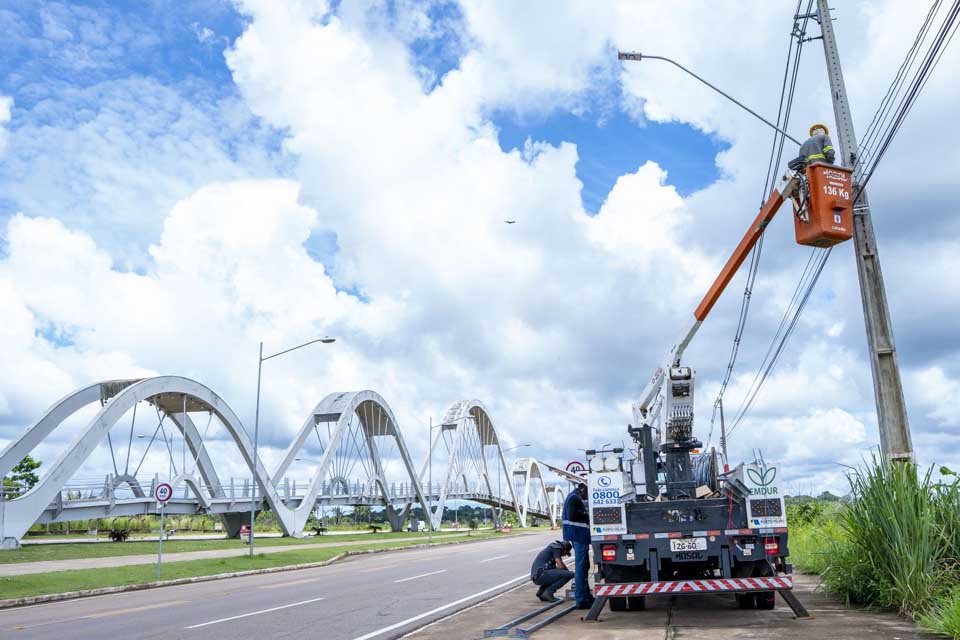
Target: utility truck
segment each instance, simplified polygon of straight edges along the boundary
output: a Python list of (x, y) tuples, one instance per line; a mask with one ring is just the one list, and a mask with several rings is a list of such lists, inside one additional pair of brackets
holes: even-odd
[(722, 452), (701, 452), (702, 444), (694, 435), (695, 370), (681, 362), (683, 353), (716, 302), (782, 204), (792, 199), (797, 243), (825, 248), (852, 238), (851, 171), (819, 162), (798, 171), (790, 171), (784, 175), (695, 311), (693, 322), (657, 368), (633, 409), (633, 424), (627, 427), (636, 455), (627, 455), (622, 448), (587, 451), (588, 507), (595, 565), (595, 602), (586, 619), (595, 620), (608, 600), (612, 610), (643, 610), (646, 596), (726, 593), (735, 595), (739, 607), (773, 609), (778, 591), (799, 616), (808, 615), (793, 594), (785, 506), (779, 483), (780, 466), (759, 461), (730, 468), (725, 451), (725, 435), (720, 436)]

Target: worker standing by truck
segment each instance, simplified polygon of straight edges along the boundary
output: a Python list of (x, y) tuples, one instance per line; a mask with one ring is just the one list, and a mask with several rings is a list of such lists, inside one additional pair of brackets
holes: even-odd
[(581, 483), (566, 498), (562, 515), (562, 528), (564, 540), (572, 543), (575, 556), (575, 597), (578, 609), (588, 609), (592, 606), (594, 598), (589, 588), (588, 577), (590, 564), (589, 559), (589, 551), (591, 540), (590, 532), (589, 517), (585, 503), (588, 489), (586, 483)]

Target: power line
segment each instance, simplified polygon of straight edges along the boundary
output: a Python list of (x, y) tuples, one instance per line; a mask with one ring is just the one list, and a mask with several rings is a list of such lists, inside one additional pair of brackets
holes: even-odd
[[(955, 0), (928, 48), (919, 68), (907, 85), (907, 89), (897, 102), (904, 83), (941, 4), (941, 0), (935, 0), (913, 43), (871, 121), (865, 142), (854, 168), (862, 176), (857, 193), (859, 197), (905, 119), (957, 30), (960, 13), (960, 0)], [(769, 348), (727, 434), (728, 439), (751, 409), (761, 389), (776, 365), (793, 332), (829, 257), (831, 249), (821, 250), (815, 249), (811, 255)]]
[[(806, 15), (801, 22), (798, 14), (803, 0), (797, 0), (793, 28), (790, 35), (787, 58), (785, 64), (778, 109), (777, 126), (785, 130), (789, 124), (803, 46), (813, 0), (808, 0)], [(764, 236), (762, 232), (757, 243), (751, 252), (746, 284), (741, 302), (740, 311), (726, 370), (713, 407), (707, 444), (711, 441), (717, 415), (737, 360), (748, 317), (752, 293), (759, 267)], [(786, 138), (776, 131), (773, 137), (761, 199), (761, 207), (772, 192), (776, 177), (776, 170), (781, 164)]]

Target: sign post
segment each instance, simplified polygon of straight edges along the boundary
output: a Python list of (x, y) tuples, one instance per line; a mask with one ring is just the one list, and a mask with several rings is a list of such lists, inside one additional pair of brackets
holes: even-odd
[(582, 462), (576, 461), (570, 461), (566, 466), (566, 471), (573, 474), (582, 474), (585, 470), (585, 466)]
[(162, 547), (164, 536), (164, 506), (173, 497), (173, 487), (168, 483), (158, 483), (154, 490), (154, 498), (156, 499), (160, 513), (160, 525), (158, 549), (157, 572), (157, 580), (159, 581), (161, 577)]

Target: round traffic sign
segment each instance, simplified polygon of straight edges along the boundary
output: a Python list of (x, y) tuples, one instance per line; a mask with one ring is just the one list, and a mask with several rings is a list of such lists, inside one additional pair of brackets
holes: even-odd
[(170, 500), (173, 496), (173, 487), (168, 483), (159, 483), (154, 490), (154, 496), (157, 502), (163, 504)]
[(577, 474), (581, 474), (585, 469), (585, 465), (578, 461), (570, 461), (566, 466), (566, 471), (570, 473)]

